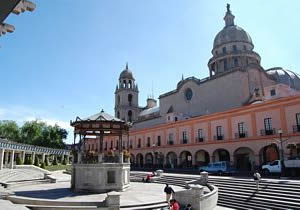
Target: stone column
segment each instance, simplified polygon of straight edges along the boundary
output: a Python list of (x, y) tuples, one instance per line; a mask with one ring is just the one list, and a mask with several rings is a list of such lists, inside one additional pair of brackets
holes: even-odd
[(3, 168), (4, 156), (5, 149), (1, 149), (0, 152), (0, 170), (4, 169)]
[(32, 162), (34, 165), (35, 157), (35, 152), (32, 152)]
[(4, 164), (7, 168), (8, 160), (8, 151), (6, 151), (5, 154), (5, 160)]
[(119, 210), (120, 208), (120, 193), (113, 191), (108, 193), (107, 192), (106, 202), (108, 209), (109, 210)]
[(45, 161), (45, 153), (42, 153), (42, 163), (46, 162)]
[(26, 155), (25, 151), (22, 151), (21, 154), (21, 160), (24, 165), (25, 159), (25, 153)]
[(14, 150), (11, 151), (10, 162), (10, 167), (9, 165), (10, 169), (13, 169), (14, 165)]
[(200, 181), (202, 185), (206, 185), (208, 181), (208, 172), (203, 171), (203, 172), (200, 173)]

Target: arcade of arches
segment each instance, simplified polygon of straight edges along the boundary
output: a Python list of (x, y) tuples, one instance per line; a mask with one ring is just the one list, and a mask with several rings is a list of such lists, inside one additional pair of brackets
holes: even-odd
[(261, 164), (275, 160), (279, 158), (279, 152), (277, 148), (271, 145), (260, 148), (259, 154), (255, 155), (254, 151), (250, 148), (246, 147), (240, 147), (232, 152), (228, 151), (229, 150), (219, 148), (210, 153), (203, 149), (198, 150), (195, 152), (184, 150), (178, 153), (171, 151), (165, 153), (159, 152), (147, 152), (143, 154), (139, 153), (135, 155), (131, 153), (131, 162), (132, 166), (137, 167), (153, 167), (178, 168), (196, 168), (200, 166), (204, 166), (211, 162), (224, 161), (230, 161), (238, 170), (242, 171), (246, 171), (253, 170), (257, 166)]

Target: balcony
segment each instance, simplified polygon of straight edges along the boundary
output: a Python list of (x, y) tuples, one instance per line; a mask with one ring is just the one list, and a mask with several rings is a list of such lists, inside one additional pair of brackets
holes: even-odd
[(222, 135), (216, 135), (218, 136), (214, 136), (214, 140), (223, 140), (224, 138), (224, 136)]
[(188, 143), (188, 139), (182, 139), (181, 142), (181, 144), (187, 144)]
[(300, 125), (293, 125), (293, 133), (295, 133), (300, 132)]
[(197, 137), (195, 138), (196, 142), (204, 142), (205, 138), (203, 137)]
[(276, 133), (276, 129), (274, 128), (270, 130), (261, 129), (260, 131), (260, 135), (262, 136), (271, 135), (275, 135)]
[(170, 145), (174, 145), (174, 141), (173, 140), (169, 140), (168, 143)]
[(235, 139), (243, 138), (247, 138), (248, 136), (248, 134), (246, 130), (245, 132), (239, 133), (235, 133)]

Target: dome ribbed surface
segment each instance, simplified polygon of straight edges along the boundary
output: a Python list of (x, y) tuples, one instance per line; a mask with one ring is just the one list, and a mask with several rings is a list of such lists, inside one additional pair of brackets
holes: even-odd
[(277, 67), (273, 68), (266, 70), (266, 73), (272, 76), (276, 79), (277, 82), (285, 84), (292, 88), (299, 90), (300, 90), (300, 76), (296, 73), (292, 71), (283, 69), (280, 67)]
[(249, 34), (244, 30), (242, 28), (235, 25), (233, 26), (228, 26), (223, 28), (215, 37), (213, 46), (214, 48), (219, 46), (230, 42), (235, 42), (239, 41), (241, 42), (245, 42), (252, 44), (252, 40)]

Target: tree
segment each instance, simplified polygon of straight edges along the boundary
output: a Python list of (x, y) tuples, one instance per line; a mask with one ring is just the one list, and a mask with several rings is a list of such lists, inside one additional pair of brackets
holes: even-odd
[(0, 121), (0, 136), (1, 138), (5, 138), (9, 140), (16, 141), (20, 141), (20, 130), (16, 122), (7, 120), (2, 120), (4, 121)]
[(34, 145), (61, 149), (65, 147), (65, 145), (63, 141), (67, 138), (68, 133), (65, 129), (61, 128), (57, 125), (54, 126), (48, 125), (46, 123), (36, 120), (34, 121), (27, 122), (22, 126), (21, 131), (21, 137), (23, 142), (28, 144), (32, 144)]

